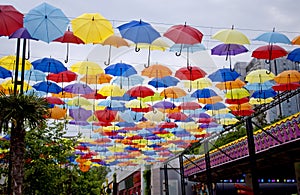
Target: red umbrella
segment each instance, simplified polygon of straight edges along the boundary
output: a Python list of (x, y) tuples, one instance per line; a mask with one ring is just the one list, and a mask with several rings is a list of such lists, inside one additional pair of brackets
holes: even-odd
[(285, 49), (277, 45), (267, 45), (259, 47), (252, 52), (252, 57), (254, 57), (258, 59), (262, 59), (271, 60), (281, 57), (286, 56), (288, 53)]
[(20, 28), (24, 27), (23, 26), (23, 14), (21, 13), (12, 6), (10, 5), (0, 5), (0, 36), (8, 36), (10, 35)]
[(46, 101), (51, 104), (56, 104), (60, 105), (65, 104), (65, 102), (59, 98), (57, 97), (46, 97)]
[(116, 117), (117, 113), (117, 111), (111, 110), (96, 110), (95, 113), (94, 113), (97, 118), (99, 122), (106, 122), (108, 123), (114, 121)]
[(57, 73), (50, 73), (46, 78), (49, 80), (53, 81), (57, 83), (64, 82), (69, 82), (73, 81), (77, 79), (77, 74), (71, 71), (67, 70), (68, 71), (64, 71)]
[(201, 108), (201, 105), (199, 103), (195, 102), (185, 102), (181, 103), (178, 107), (179, 109), (186, 110), (193, 110)]
[(158, 128), (160, 129), (171, 128), (175, 128), (179, 126), (174, 122), (165, 122), (160, 124), (159, 123)]
[(137, 87), (133, 87), (126, 92), (128, 94), (132, 97), (138, 97), (145, 98), (143, 97), (153, 96), (155, 92), (151, 89), (145, 86), (135, 86)]
[(198, 67), (194, 66), (190, 66), (188, 69), (188, 67), (184, 67), (177, 70), (175, 74), (175, 78), (176, 77), (182, 80), (189, 80), (193, 81), (197, 79), (205, 77), (205, 76), (207, 73), (203, 70)]
[(69, 43), (78, 44), (84, 44), (84, 42), (78, 37), (73, 34), (73, 32), (72, 32), (68, 29), (64, 34), (64, 35), (52, 41), (56, 42), (67, 43), (67, 52), (65, 62), (66, 63), (68, 62), (69, 48)]
[(203, 36), (203, 34), (197, 29), (188, 25), (184, 24), (185, 25), (175, 25), (169, 28), (163, 35), (171, 40), (176, 44), (194, 44), (201, 43)]
[(83, 97), (87, 99), (106, 99), (107, 97), (97, 93), (96, 91), (93, 92), (88, 94), (84, 94), (80, 96)]
[(170, 120), (171, 119), (182, 121), (186, 120), (188, 117), (188, 116), (181, 112), (177, 112), (173, 113), (167, 114), (167, 116)]
[(286, 91), (295, 90), (299, 88), (300, 86), (300, 84), (298, 83), (288, 83), (284, 84), (277, 84), (271, 87), (275, 90), (273, 91)]

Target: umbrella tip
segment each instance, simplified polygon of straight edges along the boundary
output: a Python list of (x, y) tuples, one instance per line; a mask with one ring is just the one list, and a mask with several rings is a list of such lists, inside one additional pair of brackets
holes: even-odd
[(275, 27), (273, 27), (273, 32), (275, 32)]
[(232, 25), (231, 29), (233, 30), (234, 29), (234, 25)]

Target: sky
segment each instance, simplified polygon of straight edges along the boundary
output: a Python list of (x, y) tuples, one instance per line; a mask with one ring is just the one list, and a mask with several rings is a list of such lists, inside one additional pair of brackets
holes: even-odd
[[(227, 29), (232, 27), (244, 33), (251, 40), (263, 32), (272, 31), (274, 27), (276, 31), (284, 33), (291, 39), (300, 34), (300, 13), (298, 9), (300, 1), (290, 0), (254, 0), (250, 1), (230, 0), (211, 0), (207, 1), (191, 0), (182, 1), (176, 0), (105, 0), (60, 0), (62, 1), (52, 0), (45, 1), (33, 0), (28, 1), (14, 0), (7, 1), (0, 0), (0, 4), (8, 4), (13, 5), (16, 9), (25, 14), (30, 10), (43, 2), (47, 2), (53, 6), (60, 8), (70, 20), (84, 13), (99, 13), (111, 21), (115, 28), (121, 24), (135, 20), (142, 20), (151, 24), (162, 34), (173, 25), (186, 23), (200, 30), (204, 35), (202, 43), (209, 49), (221, 42), (211, 39), (212, 35), (221, 29)], [(70, 50), (70, 59), (68, 65), (78, 61), (87, 60), (99, 60), (106, 61), (108, 49), (102, 46), (101, 45), (71, 45)], [(46, 57), (53, 57), (62, 60), (65, 58), (66, 46), (60, 43), (47, 43), (30, 41), (30, 50), (31, 60)], [(211, 66), (213, 71), (216, 67), (226, 67), (229, 63), (224, 56), (211, 56), (207, 50), (206, 54), (193, 54), (191, 58), (192, 62), (204, 67)], [(126, 61), (129, 57), (135, 64), (142, 64), (147, 61), (146, 57), (142, 57), (144, 52), (137, 54), (131, 48), (113, 50), (114, 61)], [(184, 66), (185, 60), (185, 55), (179, 58), (168, 52), (158, 54), (155, 56), (157, 52), (153, 52), (152, 63), (161, 62), (162, 58), (173, 58), (174, 59), (166, 62), (168, 66), (176, 63), (176, 67)], [(9, 40), (5, 37), (0, 37), (0, 56), (10, 55), (15, 53), (15, 40)], [(265, 43), (255, 41), (251, 41), (251, 44), (245, 46), (249, 49), (248, 53), (232, 57), (233, 63), (237, 61), (251, 61), (251, 51)], [(287, 45), (283, 46), (288, 50), (292, 50), (294, 47)], [(202, 60), (198, 61), (200, 55)], [(118, 33), (117, 28), (114, 32)]]

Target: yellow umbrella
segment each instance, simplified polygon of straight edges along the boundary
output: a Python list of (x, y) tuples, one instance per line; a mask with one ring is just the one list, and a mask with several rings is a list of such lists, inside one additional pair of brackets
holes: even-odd
[(201, 78), (197, 79), (193, 81), (187, 81), (189, 82), (185, 81), (184, 83), (184, 87), (188, 87), (186, 88), (192, 87), (194, 89), (201, 89), (209, 87), (213, 86), (212, 85), (212, 81), (208, 78)]
[(75, 97), (73, 98), (68, 101), (67, 100), (67, 105), (72, 106), (87, 106), (92, 105), (92, 102), (89, 100), (85, 98), (81, 97)]
[(139, 98), (138, 96), (138, 100), (139, 99), (143, 102), (152, 102), (161, 100), (165, 99), (161, 96), (159, 95), (161, 94), (156, 92), (153, 96), (148, 96), (144, 98)]
[(57, 94), (52, 93), (52, 97), (65, 98), (72, 98), (77, 96), (77, 95), (72, 93), (66, 92), (61, 92)]
[(136, 99), (135, 99), (133, 100), (128, 101), (125, 105), (125, 107), (130, 108), (147, 108), (150, 106), (140, 100)]
[(144, 116), (145, 118), (151, 121), (157, 122), (161, 122), (165, 120), (165, 114), (159, 111), (151, 111), (144, 114)]
[(260, 69), (252, 71), (246, 75), (245, 81), (248, 81), (250, 83), (263, 83), (267, 81), (272, 80), (275, 78), (275, 75), (271, 72), (269, 70), (263, 69)]
[(262, 99), (260, 98), (250, 98), (250, 99), (249, 103), (253, 105), (267, 104), (273, 101), (275, 99), (271, 98)]
[(86, 43), (100, 43), (102, 42), (114, 33), (114, 31), (111, 22), (98, 13), (85, 13), (72, 20), (71, 19), (72, 28), (74, 35), (78, 37), (83, 41)]
[(240, 99), (250, 96), (249, 90), (248, 92), (245, 88), (237, 88), (235, 89), (227, 90), (226, 94), (225, 95), (226, 98), (231, 99)]
[(80, 61), (82, 62), (78, 62), (72, 65), (71, 64), (70, 70), (79, 74), (86, 75), (96, 75), (104, 73), (104, 71), (99, 64), (96, 63), (91, 61)]
[[(11, 79), (9, 80), (7, 80), (2, 83), (2, 86), (4, 90), (13, 90), (14, 88), (14, 84)], [(32, 89), (32, 87), (26, 82), (24, 82), (23, 90), (24, 89)], [(17, 89), (19, 92), (20, 88), (20, 85), (17, 85)]]
[(104, 96), (112, 96), (114, 97), (119, 96), (123, 96), (125, 94), (125, 90), (120, 88), (119, 86), (115, 85), (107, 85), (103, 86), (99, 91), (98, 89), (98, 93)]
[(218, 114), (225, 114), (230, 112), (230, 109), (226, 108), (222, 108), (224, 109), (214, 110), (209, 110), (204, 113), (206, 113), (212, 116)]
[(150, 44), (146, 43), (138, 43), (133, 45), (137, 47), (138, 48), (144, 49), (157, 50), (164, 51), (171, 46), (169, 45), (160, 37), (156, 39)]
[[(5, 56), (0, 59), (0, 66), (1, 66), (6, 69), (9, 70), (15, 70), (16, 64), (16, 56), (10, 55), (9, 56)], [(25, 70), (30, 70), (32, 68), (32, 64), (27, 60), (25, 60)], [(18, 70), (21, 70), (22, 66), (22, 58), (19, 58), (19, 65)]]
[(242, 44), (240, 45), (246, 44), (250, 44), (250, 42), (246, 35), (245, 35), (241, 32), (236, 30), (232, 27), (231, 29), (226, 29), (220, 30), (213, 35), (212, 38), (220, 41), (226, 44)]
[(238, 122), (239, 122), (239, 120), (235, 118), (223, 118), (219, 120), (219, 123), (223, 125), (232, 125)]

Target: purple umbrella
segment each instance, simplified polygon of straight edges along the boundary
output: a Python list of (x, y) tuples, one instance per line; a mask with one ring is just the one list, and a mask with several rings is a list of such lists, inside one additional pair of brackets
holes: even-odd
[(64, 91), (69, 92), (75, 94), (89, 94), (95, 91), (88, 86), (88, 85), (81, 83), (74, 83), (76, 84), (71, 84), (64, 87)]
[(70, 117), (71, 117), (75, 120), (73, 121), (85, 121), (92, 115), (92, 111), (91, 110), (87, 110), (83, 108), (77, 108), (75, 109), (69, 109), (69, 113)]
[(20, 28), (17, 30), (9, 36), (9, 39), (14, 38), (22, 38), (26, 39), (39, 40), (37, 39), (32, 37), (26, 28)]
[(173, 103), (168, 101), (161, 101), (156, 103), (152, 106), (155, 108), (170, 109), (174, 108), (177, 106)]
[(243, 53), (248, 52), (248, 50), (245, 46), (238, 44), (220, 44), (211, 49), (211, 55), (213, 55), (226, 56), (226, 60), (227, 60), (229, 56), (230, 66), (230, 70), (231, 68), (231, 60), (230, 56), (235, 55), (237, 55)]

